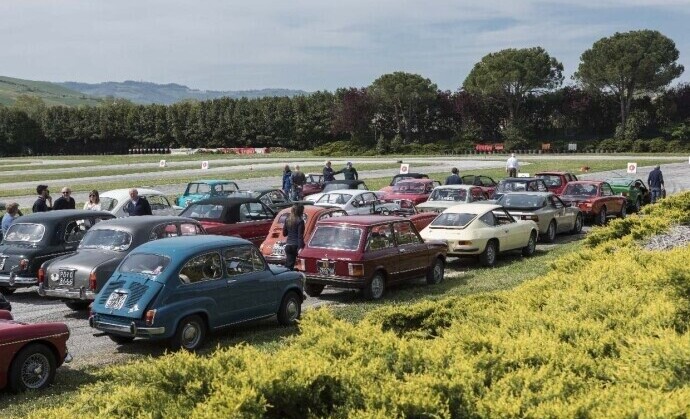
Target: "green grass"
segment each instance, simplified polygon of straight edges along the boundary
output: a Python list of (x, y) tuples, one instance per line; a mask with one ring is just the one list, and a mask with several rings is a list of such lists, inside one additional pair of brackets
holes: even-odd
[(102, 103), (101, 99), (90, 97), (81, 93), (58, 85), (50, 82), (34, 81), (0, 76), (0, 104), (10, 106), (15, 102), (20, 95), (26, 95), (41, 98), (47, 106), (53, 106), (60, 105), (71, 106), (78, 106), (85, 105), (96, 106)]

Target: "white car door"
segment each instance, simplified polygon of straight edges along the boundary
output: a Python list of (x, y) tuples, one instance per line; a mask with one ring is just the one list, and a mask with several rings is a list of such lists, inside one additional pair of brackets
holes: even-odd
[(363, 194), (358, 194), (353, 197), (348, 204), (349, 209), (347, 211), (349, 215), (365, 215), (370, 213), (370, 208), (365, 203), (363, 198)]

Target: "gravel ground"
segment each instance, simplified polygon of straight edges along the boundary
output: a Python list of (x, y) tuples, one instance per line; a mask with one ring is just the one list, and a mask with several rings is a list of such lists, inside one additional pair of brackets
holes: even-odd
[(686, 225), (675, 225), (666, 233), (652, 237), (642, 246), (647, 250), (670, 250), (677, 247), (682, 247), (690, 245), (690, 226)]

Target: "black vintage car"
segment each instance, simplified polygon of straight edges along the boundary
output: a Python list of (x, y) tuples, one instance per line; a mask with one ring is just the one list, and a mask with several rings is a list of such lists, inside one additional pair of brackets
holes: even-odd
[(121, 261), (134, 249), (144, 243), (162, 238), (205, 234), (205, 230), (197, 220), (175, 216), (148, 216), (121, 218), (99, 223), (85, 235), (78, 248), (77, 252), (50, 260), (43, 264), (38, 273), (40, 296), (59, 298), (63, 299), (68, 307), (74, 310), (85, 309), (107, 281)]
[(27, 215), (17, 218), (9, 228), (0, 247), (0, 291), (4, 294), (11, 294), (18, 288), (34, 286), (38, 284), (38, 271), (41, 265), (46, 261), (62, 255), (74, 252), (87, 231), (98, 222), (114, 218), (114, 214), (104, 211), (70, 210), (60, 210)]

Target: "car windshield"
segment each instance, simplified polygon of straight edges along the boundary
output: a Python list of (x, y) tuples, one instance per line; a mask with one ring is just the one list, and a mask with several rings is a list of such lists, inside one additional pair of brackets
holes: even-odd
[(45, 227), (40, 224), (16, 223), (11, 225), (4, 237), (4, 242), (39, 242), (43, 238), (45, 231)]
[(122, 262), (119, 268), (120, 273), (131, 273), (142, 274), (156, 277), (166, 269), (170, 262), (169, 258), (161, 255), (141, 253), (131, 254)]
[(331, 226), (318, 226), (313, 234), (308, 247), (316, 248), (331, 249), (348, 250), (353, 251), (358, 249), (363, 229), (351, 227)]
[(467, 226), (471, 221), (477, 217), (477, 214), (471, 213), (455, 213), (449, 212), (447, 213), (443, 213), (433, 220), (431, 224), (432, 227), (449, 228), (463, 228)]
[(357, 189), (357, 185), (352, 185), (345, 183), (331, 183), (325, 185), (323, 192), (327, 192), (339, 189)]
[(538, 175), (536, 176), (542, 179), (543, 179), (548, 188), (549, 187), (557, 187), (562, 185), (562, 183), (561, 176), (557, 175), (552, 175), (544, 174), (542, 175)]
[(326, 194), (320, 197), (316, 203), (325, 204), (329, 204), (344, 205), (349, 202), (353, 195), (347, 194), (333, 193), (329, 193), (331, 194)]
[(500, 181), (497, 188), (497, 192), (502, 192), (525, 191), (537, 191), (536, 186), (533, 181), (526, 181), (513, 180), (509, 181)]
[(629, 186), (633, 181), (629, 179), (621, 178), (617, 179), (610, 179), (606, 180), (606, 182), (613, 186)]
[(132, 240), (131, 234), (123, 231), (104, 229), (100, 229), (96, 230), (90, 230), (85, 235), (79, 246), (80, 249), (84, 248), (95, 249), (102, 249), (118, 251), (122, 251), (126, 250), (130, 247)]
[(510, 209), (536, 209), (545, 206), (545, 198), (546, 197), (526, 194), (505, 194), (496, 203)]
[(465, 189), (443, 188), (436, 188), (431, 194), (428, 201), (459, 201), (463, 202), (466, 201), (468, 191)]
[(118, 200), (113, 198), (107, 197), (100, 197), (100, 201), (101, 209), (105, 211), (111, 211), (115, 208), (118, 203)]
[(563, 195), (569, 195), (592, 196), (596, 196), (597, 192), (597, 186), (593, 184), (577, 184), (569, 183), (564, 190)]
[(197, 219), (220, 220), (222, 216), (223, 210), (223, 206), (218, 204), (192, 204), (186, 208), (180, 215)]
[(421, 194), (425, 192), (425, 184), (421, 183), (411, 183), (403, 182), (401, 183), (397, 183), (393, 188), (393, 192), (399, 193), (416, 194)]

